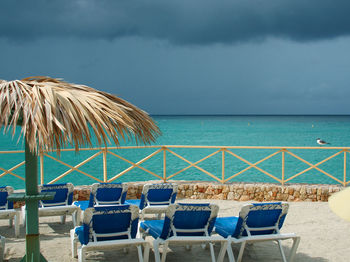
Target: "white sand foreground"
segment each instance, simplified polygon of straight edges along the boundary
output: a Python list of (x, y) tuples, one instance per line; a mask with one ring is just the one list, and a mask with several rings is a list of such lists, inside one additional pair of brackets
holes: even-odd
[[(291, 232), (298, 234), (301, 238), (295, 261), (308, 262), (324, 262), (328, 261), (335, 262), (346, 262), (350, 261), (350, 223), (338, 218), (330, 209), (327, 202), (291, 202), (289, 211), (284, 225), (281, 231), (286, 233)], [(42, 253), (48, 261), (77, 261), (77, 259), (71, 258), (71, 250), (70, 245), (69, 230), (73, 227), (71, 219), (68, 216), (66, 224), (62, 225), (58, 216), (51, 218), (40, 218), (41, 250)], [(19, 261), (25, 253), (25, 229), (21, 226), (21, 231), (20, 238), (14, 238), (14, 228), (8, 228), (8, 220), (0, 220), (0, 234), (6, 237), (6, 248), (5, 261)], [(276, 243), (268, 242), (264, 242), (248, 246), (244, 252), (243, 261), (249, 262), (258, 261), (270, 262), (282, 260)], [(210, 254), (209, 250), (204, 250), (200, 247), (194, 246), (189, 252), (183, 247), (178, 246), (170, 249), (173, 250), (167, 254), (167, 261), (210, 261)], [(92, 252), (87, 255), (88, 261), (123, 261), (127, 262), (138, 261), (136, 249), (130, 249), (130, 252), (125, 254), (122, 250), (103, 252)], [(227, 216), (238, 215), (240, 208), (247, 202), (239, 202), (224, 200), (210, 200), (211, 203), (217, 203), (220, 207), (219, 216)], [(287, 256), (292, 243), (291, 240), (287, 240), (283, 243)], [(178, 202), (210, 202), (207, 200), (178, 200)], [(154, 261), (154, 255), (152, 251), (150, 253), (150, 261)], [(238, 251), (238, 247), (234, 246), (233, 250), (236, 255)], [(219, 246), (216, 245), (215, 250), (218, 256)], [(152, 243), (152, 238), (147, 238), (148, 242)], [(228, 261), (227, 253), (224, 261)]]

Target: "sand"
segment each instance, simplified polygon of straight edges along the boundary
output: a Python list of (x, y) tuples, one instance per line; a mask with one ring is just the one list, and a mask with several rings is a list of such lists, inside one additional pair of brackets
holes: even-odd
[[(350, 223), (338, 218), (330, 209), (327, 202), (291, 202), (289, 211), (284, 225), (281, 231), (285, 233), (294, 232), (302, 238), (294, 261), (311, 262), (321, 262), (330, 261), (335, 262), (350, 261)], [(77, 261), (77, 259), (71, 258), (71, 253), (69, 232), (73, 225), (70, 217), (67, 218), (66, 224), (60, 224), (60, 217), (40, 218), (41, 250), (42, 253), (48, 261)], [(6, 246), (5, 261), (19, 261), (25, 253), (25, 228), (21, 226), (21, 233), (19, 238), (14, 238), (14, 228), (9, 228), (7, 220), (0, 220), (0, 234), (6, 237)], [(247, 262), (260, 261), (268, 262), (281, 261), (280, 255), (277, 244), (272, 242), (264, 242), (247, 246), (242, 260)], [(204, 250), (198, 246), (194, 246), (189, 252), (183, 247), (171, 247), (171, 251), (167, 255), (167, 261), (210, 261), (210, 254), (209, 250)], [(123, 261), (127, 262), (138, 261), (136, 249), (132, 249), (126, 254), (121, 250), (105, 252), (90, 252), (87, 257), (87, 261)], [(219, 216), (228, 216), (237, 215), (240, 209), (246, 202), (239, 202), (224, 200), (210, 200), (211, 203), (217, 203), (220, 207)], [(287, 240), (283, 243), (287, 256), (293, 241)], [(208, 200), (180, 200), (177, 202), (208, 202)], [(152, 251), (150, 253), (150, 261), (154, 261), (154, 255)], [(238, 250), (238, 246), (233, 246), (234, 253), (237, 254)], [(216, 245), (215, 250), (218, 256), (219, 246)], [(152, 244), (152, 237), (146, 239)], [(228, 261), (227, 254), (224, 261)]]

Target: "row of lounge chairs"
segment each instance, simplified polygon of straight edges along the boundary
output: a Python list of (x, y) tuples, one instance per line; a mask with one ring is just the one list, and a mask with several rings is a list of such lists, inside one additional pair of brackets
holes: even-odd
[[(217, 217), (219, 208), (216, 204), (188, 204), (175, 203), (177, 188), (176, 184), (148, 184), (144, 186), (140, 200), (126, 200), (127, 184), (107, 183), (93, 184), (89, 201), (72, 202), (73, 185), (69, 183), (57, 185), (43, 185), (40, 190), (53, 191), (57, 192), (54, 199), (40, 204), (39, 215), (57, 215), (64, 216), (70, 213), (74, 215), (72, 219), (75, 227), (70, 232), (73, 258), (77, 256), (79, 261), (85, 261), (86, 252), (93, 250), (107, 250), (137, 246), (139, 261), (148, 261), (150, 246), (145, 239), (148, 235), (154, 238), (153, 247), (156, 262), (165, 261), (168, 246), (178, 244), (188, 246), (199, 244), (209, 245), (212, 261), (216, 261), (214, 250), (214, 244), (222, 245), (216, 260), (222, 262), (227, 251), (229, 261), (236, 261), (232, 249), (232, 244), (241, 244), (236, 260), (241, 262), (246, 244), (261, 241), (277, 241), (283, 261), (287, 261), (281, 242), (286, 239), (292, 239), (293, 243), (288, 260), (293, 261), (300, 239), (295, 233), (283, 234), (280, 231), (288, 211), (288, 204), (279, 202), (275, 203), (264, 203), (250, 204), (243, 206), (238, 217)], [(146, 215), (150, 213), (157, 214), (157, 219), (148, 220)], [(83, 213), (82, 225), (79, 225), (81, 213)], [(163, 247), (162, 258), (159, 249), (161, 244)], [(63, 207), (67, 207), (65, 213)], [(53, 211), (57, 209), (57, 214)]]

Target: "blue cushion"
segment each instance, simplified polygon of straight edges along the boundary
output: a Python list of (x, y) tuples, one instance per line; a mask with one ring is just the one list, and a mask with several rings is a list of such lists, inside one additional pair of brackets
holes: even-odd
[[(147, 196), (148, 200), (153, 203), (151, 204), (152, 205), (157, 205), (157, 203), (154, 203), (155, 202), (161, 202), (168, 201), (170, 198), (173, 191), (172, 189), (150, 189)], [(126, 203), (130, 204), (137, 205), (141, 210), (145, 208), (145, 197), (142, 193), (141, 198), (142, 199), (134, 199), (126, 200)], [(172, 197), (171, 202), (172, 203), (174, 203), (176, 196), (176, 195)], [(160, 205), (169, 205), (167, 204), (158, 204)]]
[[(7, 208), (10, 209), (14, 208), (13, 207), (13, 202), (11, 201), (8, 202), (7, 197), (8, 197), (8, 193), (6, 189), (6, 186), (2, 186), (1, 188), (0, 186), (0, 189), (2, 189), (0, 193), (0, 206), (5, 206), (7, 202), (8, 204)], [(0, 209), (4, 209), (5, 208), (0, 208)]]
[(152, 237), (156, 239), (161, 236), (162, 230), (163, 230), (164, 220), (148, 220), (140, 223), (140, 227), (146, 231), (149, 230), (148, 232)]
[[(83, 226), (75, 228), (75, 232), (78, 236), (79, 240), (82, 244), (86, 244), (90, 241), (93, 241), (93, 237), (92, 233), (95, 232), (96, 234), (117, 233), (124, 233), (123, 235), (113, 236), (98, 236), (96, 241), (102, 241), (122, 239), (128, 239), (129, 237), (128, 232), (130, 232), (130, 237), (135, 238), (137, 233), (138, 225), (138, 217), (134, 217), (134, 220), (132, 220), (132, 211), (137, 212), (137, 209), (134, 208), (130, 209), (130, 205), (113, 205), (109, 206), (100, 206), (86, 209), (84, 215), (84, 222)], [(91, 221), (86, 221), (86, 218), (90, 218), (92, 214)]]
[(89, 206), (90, 208), (89, 203), (89, 201), (87, 200), (81, 200), (83, 201), (78, 201), (74, 202), (74, 205), (78, 206), (82, 211), (86, 210)]
[(149, 202), (160, 202), (167, 201), (170, 199), (173, 192), (173, 189), (149, 189), (147, 197)]
[(117, 201), (121, 198), (122, 188), (98, 188), (96, 194), (96, 199), (98, 199), (100, 201)]
[(234, 236), (234, 235), (237, 225), (239, 218), (237, 217), (218, 217), (217, 219), (216, 217), (215, 228), (215, 232), (222, 236), (226, 238), (229, 236)]
[(139, 199), (129, 199), (131, 200), (127, 200), (126, 199), (125, 204), (135, 205), (139, 207), (141, 210), (140, 205), (141, 200)]
[[(102, 233), (121, 232), (126, 231), (131, 227), (131, 238), (135, 238), (137, 230), (138, 219), (131, 221), (131, 212), (125, 213), (112, 213), (108, 214), (106, 213), (102, 215), (93, 215), (93, 228), (96, 233)], [(95, 207), (95, 211), (106, 212), (116, 210), (125, 210), (129, 209), (129, 205), (118, 205), (114, 206)], [(118, 236), (110, 238), (98, 239), (98, 241), (102, 240), (119, 239), (126, 239), (129, 237), (126, 235), (122, 236)], [(134, 223), (131, 226), (131, 222)]]
[[(210, 205), (207, 203), (200, 203), (196, 204), (190, 203), (180, 203), (177, 205), (183, 206), (189, 210), (183, 211), (179, 210), (175, 211), (174, 217), (173, 224), (175, 228), (184, 229), (193, 229), (204, 228), (208, 221), (210, 217), (211, 211), (198, 211), (192, 210), (192, 207), (199, 207), (203, 206), (204, 207)], [(193, 232), (191, 233), (178, 233), (178, 235), (202, 236), (206, 234), (203, 232)], [(210, 235), (213, 229), (216, 217), (209, 222), (208, 229), (208, 234)]]
[[(123, 214), (111, 214), (100, 216), (94, 216), (93, 219), (93, 228), (96, 233), (110, 233), (127, 231), (130, 225), (131, 219), (131, 213), (127, 213)], [(126, 239), (128, 238), (127, 234), (122, 236), (107, 237), (101, 238), (97, 238), (98, 241), (105, 240)], [(120, 222), (121, 223), (116, 223), (116, 222)]]
[(47, 184), (42, 186), (41, 192), (55, 192), (55, 194), (54, 199), (50, 200), (43, 200), (41, 201), (45, 204), (50, 204), (64, 202), (68, 199), (68, 204), (72, 204), (73, 193), (70, 193), (68, 197), (68, 189), (67, 184)]
[[(119, 202), (124, 205), (125, 201), (127, 192), (123, 192), (123, 188), (121, 183), (100, 183), (101, 186), (97, 188), (95, 195), (91, 193), (90, 196), (90, 200), (89, 207), (93, 207), (96, 203), (95, 202), (95, 197), (98, 201), (109, 202), (121, 201)], [(113, 187), (108, 185), (119, 185), (119, 187)]]
[[(181, 204), (177, 204), (184, 207), (176, 210), (172, 219), (173, 224), (175, 228), (182, 229), (198, 229), (198, 232), (177, 232), (177, 236), (202, 236), (206, 234), (202, 229), (207, 225), (209, 217), (210, 217), (211, 211), (199, 209), (195, 207), (202, 207), (209, 206), (209, 204)], [(144, 230), (148, 230), (148, 233), (155, 238), (167, 239), (173, 235), (173, 233), (170, 226), (171, 222), (170, 218), (167, 215), (164, 220), (156, 220), (146, 221), (140, 224)], [(209, 220), (208, 234), (210, 234), (213, 228), (215, 221), (214, 217), (210, 222)]]
[[(250, 211), (247, 220), (246, 219), (247, 226), (252, 228), (257, 227), (265, 227), (274, 226), (276, 223), (281, 214), (282, 210), (283, 209), (276, 209), (272, 210), (258, 210), (254, 211), (254, 210)], [(270, 234), (274, 233), (274, 230), (266, 230), (262, 231), (252, 231), (251, 234), (253, 235), (257, 235)], [(247, 235), (245, 231), (243, 235)], [(282, 226), (281, 222), (280, 225)]]
[(79, 240), (81, 244), (85, 244), (86, 245), (89, 241), (89, 227), (87, 225), (83, 225), (81, 226), (75, 227), (75, 233), (78, 237)]
[[(0, 193), (0, 206), (5, 206), (7, 202), (8, 193), (7, 191), (3, 191), (1, 192)], [(0, 187), (1, 189), (5, 190), (6, 187)]]
[(211, 212), (199, 211), (186, 212), (182, 211), (176, 211), (174, 216), (173, 223), (176, 229), (177, 228), (186, 229), (203, 228), (207, 223)]
[[(272, 202), (270, 203), (253, 203), (254, 206), (274, 205), (280, 205), (281, 207), (281, 209), (271, 210), (269, 210), (269, 215), (268, 213), (264, 213), (265, 217), (264, 219), (267, 219), (276, 221), (276, 220), (282, 211), (282, 202)], [(284, 222), (286, 215), (286, 214), (280, 218), (279, 225), (278, 224), (279, 229), (281, 228)], [(261, 231), (264, 233), (266, 233), (266, 231)], [(274, 225), (273, 223), (272, 225)], [(270, 232), (271, 234), (271, 231)]]

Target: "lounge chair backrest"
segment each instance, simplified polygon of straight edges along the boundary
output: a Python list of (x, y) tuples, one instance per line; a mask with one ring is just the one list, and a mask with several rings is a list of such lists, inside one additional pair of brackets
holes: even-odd
[(13, 209), (13, 203), (12, 201), (8, 201), (7, 198), (10, 194), (12, 194), (14, 190), (13, 187), (9, 186), (2, 186), (4, 187), (0, 187), (0, 210), (9, 209)]
[(96, 183), (92, 185), (92, 190), (91, 190), (89, 207), (92, 207), (96, 205), (107, 205), (124, 204), (126, 197), (128, 187), (127, 184), (119, 183)]
[(169, 205), (165, 215), (165, 219), (162, 233), (159, 238), (166, 239), (174, 235), (177, 236), (209, 236), (211, 233), (218, 213), (219, 207), (213, 204), (182, 204), (178, 203)]
[(167, 205), (172, 204), (175, 202), (177, 194), (178, 188), (179, 187), (175, 184), (167, 183), (160, 183), (156, 184), (146, 184), (144, 185), (141, 197), (140, 204), (140, 209), (142, 209), (146, 207), (146, 206), (157, 205)]
[(242, 207), (241, 211), (240, 211), (236, 229), (232, 236), (238, 238), (242, 236), (253, 235), (257, 235), (272, 234), (277, 233), (282, 226), (286, 216), (289, 207), (288, 203), (277, 202), (275, 203), (264, 203), (248, 204)]
[(79, 237), (81, 243), (86, 244), (89, 242), (93, 242), (107, 240), (126, 239), (130, 239), (135, 238), (138, 230), (139, 208), (134, 205), (112, 205), (110, 206), (96, 206), (92, 208), (87, 208), (84, 212), (83, 224), (85, 235)]
[(67, 205), (71, 205), (72, 203), (73, 197), (74, 185), (70, 183), (67, 183), (63, 184), (48, 184), (39, 186), (39, 192), (55, 192), (55, 195), (53, 200), (41, 200), (39, 204), (43, 207), (58, 206)]

